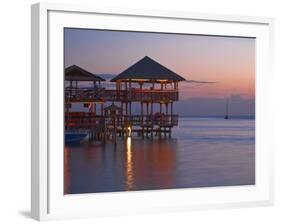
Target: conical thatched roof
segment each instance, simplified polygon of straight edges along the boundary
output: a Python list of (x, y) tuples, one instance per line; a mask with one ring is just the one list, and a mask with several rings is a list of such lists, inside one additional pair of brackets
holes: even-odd
[(147, 80), (151, 81), (153, 80), (155, 81), (159, 80), (178, 81), (184, 81), (185, 79), (179, 75), (155, 61), (147, 56), (146, 56), (140, 60), (115, 77), (111, 80), (113, 82), (125, 80)]
[(85, 70), (78, 66), (74, 65), (71, 66), (66, 68), (65, 71), (65, 80), (70, 81), (105, 81), (104, 79), (99, 76), (93, 74)]

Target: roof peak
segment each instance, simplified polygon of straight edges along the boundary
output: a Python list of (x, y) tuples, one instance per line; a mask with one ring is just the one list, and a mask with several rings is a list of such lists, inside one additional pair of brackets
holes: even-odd
[(184, 78), (169, 69), (153, 59), (146, 55), (144, 57), (128, 68), (112, 79), (113, 82), (120, 80), (136, 79), (141, 80), (141, 79), (150, 80), (164, 80), (177, 81), (181, 81), (185, 80)]
[(148, 60), (156, 61), (154, 60), (150, 57), (146, 55), (147, 56), (145, 56), (140, 60), (146, 59), (150, 59)]

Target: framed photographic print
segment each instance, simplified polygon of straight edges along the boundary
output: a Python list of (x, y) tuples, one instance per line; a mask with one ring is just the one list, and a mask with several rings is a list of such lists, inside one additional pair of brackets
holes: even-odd
[(41, 3), (32, 5), (32, 217), (39, 220), (159, 212), (212, 208), (269, 205), (273, 202), (272, 139), (271, 133), (272, 125), (270, 113), (273, 107), (270, 99), (272, 78), (271, 59), (273, 19), (267, 18), (177, 12), (97, 9), (95, 7)]

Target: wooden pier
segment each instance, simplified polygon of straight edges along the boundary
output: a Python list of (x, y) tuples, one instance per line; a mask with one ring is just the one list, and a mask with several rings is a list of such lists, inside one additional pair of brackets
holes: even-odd
[[(175, 73), (147, 56), (142, 59), (112, 79), (111, 82), (115, 82), (115, 89), (110, 89), (102, 88), (100, 83), (105, 80), (98, 76), (90, 73), (83, 69), (77, 66), (72, 66), (66, 69), (65, 80), (70, 82), (70, 85), (65, 88), (65, 129), (83, 129), (88, 131), (91, 140), (101, 140), (106, 141), (110, 139), (115, 142), (118, 136), (125, 138), (129, 136), (139, 136), (143, 138), (166, 137), (171, 137), (171, 132), (173, 127), (178, 125), (178, 115), (173, 113), (173, 108), (174, 102), (179, 100), (179, 93), (178, 82), (186, 80)], [(77, 103), (89, 108), (89, 112), (70, 112), (70, 108)], [(93, 82), (93, 88), (79, 87), (77, 83), (82, 81)], [(137, 114), (132, 111), (132, 104), (138, 104), (141, 113)]]

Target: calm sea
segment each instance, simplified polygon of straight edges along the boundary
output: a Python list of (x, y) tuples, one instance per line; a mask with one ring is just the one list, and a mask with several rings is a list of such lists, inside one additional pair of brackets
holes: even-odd
[(87, 143), (77, 146), (66, 146), (64, 150), (64, 194), (105, 192), (136, 190), (168, 189), (177, 188), (204, 187), (242, 185), (251, 185), (255, 184), (255, 120), (250, 117), (237, 117), (233, 119), (226, 120), (219, 118), (197, 117), (199, 118), (180, 118), (178, 127), (173, 128), (172, 139), (161, 140), (155, 139), (140, 139), (130, 138), (126, 141), (119, 141), (116, 147), (110, 143), (105, 144), (99, 143)]

